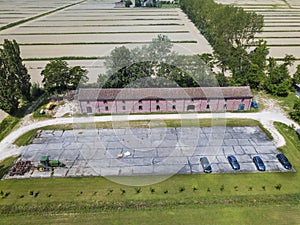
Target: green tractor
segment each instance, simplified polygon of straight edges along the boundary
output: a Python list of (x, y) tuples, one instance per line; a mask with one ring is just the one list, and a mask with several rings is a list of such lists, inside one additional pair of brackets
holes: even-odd
[(65, 164), (61, 162), (58, 160), (49, 160), (49, 157), (47, 156), (42, 156), (40, 160), (40, 163), (37, 168), (40, 172), (47, 171), (51, 170), (56, 167), (65, 167)]

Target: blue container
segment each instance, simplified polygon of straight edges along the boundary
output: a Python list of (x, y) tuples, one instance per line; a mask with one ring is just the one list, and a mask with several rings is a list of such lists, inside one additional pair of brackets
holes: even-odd
[(253, 101), (252, 103), (251, 101), (251, 107), (255, 108), (253, 109), (258, 109), (258, 106), (257, 102)]

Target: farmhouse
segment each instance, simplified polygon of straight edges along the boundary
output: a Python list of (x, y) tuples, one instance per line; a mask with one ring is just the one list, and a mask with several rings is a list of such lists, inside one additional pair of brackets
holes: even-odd
[(252, 92), (248, 86), (243, 86), (241, 87), (206, 87), (184, 88), (133, 88), (111, 89), (83, 88), (79, 89), (78, 96), (79, 105), (81, 113), (95, 114), (96, 113), (140, 113), (163, 112), (186, 112), (190, 111), (201, 112), (214, 112), (244, 110), (250, 110), (252, 99)]

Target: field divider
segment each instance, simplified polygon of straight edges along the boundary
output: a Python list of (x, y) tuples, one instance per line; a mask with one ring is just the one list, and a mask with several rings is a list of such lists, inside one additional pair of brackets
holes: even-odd
[(43, 25), (38, 25), (22, 26), (22, 28), (32, 28), (41, 27), (45, 28), (45, 27), (49, 28), (62, 27), (97, 27), (118, 27), (127, 26), (125, 27), (134, 26), (183, 26), (186, 24), (178, 23), (159, 23), (155, 24), (120, 24), (102, 25), (92, 25), (88, 24), (76, 25), (69, 26), (71, 25), (53, 25), (49, 26)]
[(130, 34), (145, 33), (149, 33), (149, 34), (153, 33), (157, 33), (161, 34), (166, 33), (190, 33), (190, 31), (184, 30), (182, 31), (144, 31), (121, 31), (103, 32), (71, 32), (53, 33), (13, 33), (1, 34), (1, 36), (12, 36), (10, 35), (19, 36), (23, 36), (40, 35), (67, 35), (86, 34)]
[[(114, 44), (112, 45), (119, 44), (149, 44), (152, 42), (150, 41), (132, 42), (124, 41), (120, 41), (122, 42), (84, 42), (66, 43), (19, 43), (19, 46), (40, 46), (64, 45), (107, 45)], [(197, 41), (195, 40), (182, 40), (178, 41), (170, 41), (173, 43), (197, 43)], [(0, 46), (2, 46), (1, 44)]]

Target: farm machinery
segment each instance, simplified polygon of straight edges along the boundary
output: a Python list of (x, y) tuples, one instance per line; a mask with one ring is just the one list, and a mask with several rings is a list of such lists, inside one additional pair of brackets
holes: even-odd
[(50, 160), (48, 156), (42, 156), (40, 160), (40, 162), (38, 166), (37, 167), (38, 171), (43, 172), (43, 171), (47, 171), (51, 170), (56, 167), (65, 167), (65, 164), (61, 162), (58, 160)]

